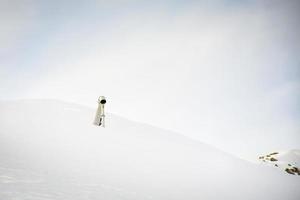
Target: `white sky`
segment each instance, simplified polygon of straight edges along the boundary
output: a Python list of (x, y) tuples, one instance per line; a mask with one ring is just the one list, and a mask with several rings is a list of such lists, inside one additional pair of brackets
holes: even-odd
[(80, 1), (36, 1), (0, 0), (0, 99), (49, 98), (65, 100), (95, 107), (98, 95), (104, 95), (108, 98), (107, 110), (133, 120), (147, 123), (173, 130), (216, 146), (224, 150), (243, 157), (251, 157), (263, 152), (281, 149), (300, 148), (300, 110), (299, 106), (300, 94), (299, 16), (300, 4), (296, 1), (170, 1)]

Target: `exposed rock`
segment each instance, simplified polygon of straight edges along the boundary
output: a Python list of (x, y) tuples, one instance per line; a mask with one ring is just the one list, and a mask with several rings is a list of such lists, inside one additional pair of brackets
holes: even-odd
[(291, 169), (287, 168), (286, 167), (285, 171), (290, 174), (295, 175), (295, 174)]
[(284, 153), (272, 152), (272, 153), (261, 156), (259, 156), (259, 160), (265, 163), (272, 164), (269, 166), (273, 166), (279, 169), (281, 169), (288, 173), (289, 174), (296, 175), (300, 175), (300, 167), (299, 169), (296, 165), (296, 163), (300, 163), (299, 159), (297, 159), (297, 155), (300, 155), (299, 153), (297, 154), (298, 151), (294, 150), (287, 153), (289, 153), (288, 155), (285, 151)]
[(273, 162), (278, 161), (276, 158), (271, 157), (270, 160), (271, 161)]

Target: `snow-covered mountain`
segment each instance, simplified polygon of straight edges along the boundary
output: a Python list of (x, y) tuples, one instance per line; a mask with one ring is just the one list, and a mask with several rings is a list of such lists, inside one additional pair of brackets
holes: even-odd
[(269, 154), (262, 156), (259, 157), (259, 160), (269, 165), (269, 166), (273, 166), (277, 168), (281, 169), (290, 174), (295, 175), (300, 175), (300, 150), (294, 149), (293, 150), (278, 152), (273, 152)]
[(126, 199), (197, 200), (201, 199), (208, 200), (235, 200), (264, 200), (268, 199), (272, 200), (283, 199), (296, 200), (300, 199), (300, 177), (280, 173), (274, 168), (248, 162), (237, 158), (210, 146), (188, 138), (176, 133), (128, 120), (112, 114), (107, 114), (106, 121), (106, 128), (94, 126), (92, 121), (96, 110), (78, 105), (52, 100), (24, 100), (24, 101), (0, 102), (0, 199), (26, 199), (35, 200), (39, 199), (64, 200), (103, 199), (107, 200)]

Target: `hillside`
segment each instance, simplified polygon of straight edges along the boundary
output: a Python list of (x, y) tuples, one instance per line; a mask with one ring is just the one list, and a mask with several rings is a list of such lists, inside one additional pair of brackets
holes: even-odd
[(107, 114), (106, 121), (106, 129), (92, 125), (95, 110), (75, 104), (51, 100), (23, 100), (23, 101), (0, 102), (0, 199), (26, 199), (35, 200), (39, 199), (64, 200), (103, 199), (107, 200), (126, 199), (196, 200), (202, 199), (207, 200), (241, 200), (280, 200), (284, 199), (295, 200), (300, 199), (300, 177), (280, 173), (275, 169), (251, 163), (237, 158), (203, 143), (188, 138), (176, 133), (160, 129), (152, 126), (131, 121), (113, 114)]
[(293, 175), (300, 175), (300, 150), (295, 149), (288, 151), (284, 151), (280, 152), (278, 151), (270, 153), (266, 155), (262, 156), (259, 157), (259, 160), (266, 164), (270, 166), (273, 166), (286, 172)]

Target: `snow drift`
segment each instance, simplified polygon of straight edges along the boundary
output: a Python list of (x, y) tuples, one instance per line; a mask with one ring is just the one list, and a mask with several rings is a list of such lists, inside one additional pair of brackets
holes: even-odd
[(107, 200), (126, 199), (142, 199), (181, 200), (185, 199), (194, 200), (241, 199), (245, 200), (280, 199), (298, 200), (300, 196), (300, 178), (293, 176), (289, 176), (272, 168), (247, 162), (207, 145), (175, 133), (164, 130), (148, 125), (134, 122), (111, 114), (107, 114), (106, 121), (106, 128), (97, 127), (92, 124), (96, 110), (73, 104), (51, 100), (28, 100), (24, 101), (0, 102), (0, 199), (59, 199), (64, 200), (103, 199)]

